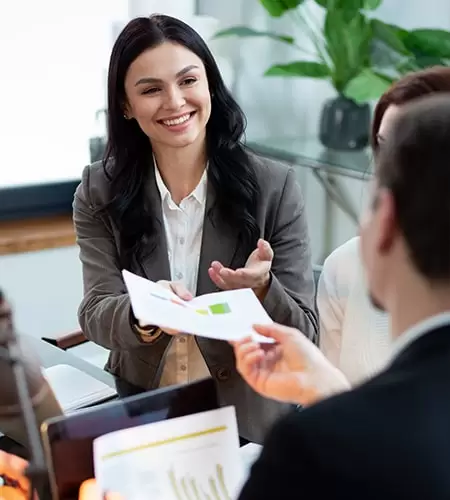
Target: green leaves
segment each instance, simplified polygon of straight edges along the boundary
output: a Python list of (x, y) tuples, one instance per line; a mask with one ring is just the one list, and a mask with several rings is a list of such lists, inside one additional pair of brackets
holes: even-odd
[(290, 44), (294, 44), (294, 38), (290, 36), (283, 35), (270, 32), (260, 31), (244, 26), (235, 26), (230, 28), (222, 30), (218, 32), (214, 36), (215, 38), (228, 36), (249, 37), (267, 37), (279, 41)]
[(356, 102), (361, 104), (371, 100), (378, 99), (389, 87), (392, 83), (392, 79), (384, 75), (378, 74), (369, 68), (365, 68), (347, 84), (344, 90), (344, 94), (347, 98), (352, 99)]
[(437, 58), (450, 58), (450, 34), (448, 31), (437, 29), (417, 29), (406, 33), (404, 37), (404, 43), (408, 50), (414, 54), (419, 55)]
[(407, 31), (395, 25), (385, 23), (377, 19), (372, 19), (371, 22), (373, 37), (383, 43), (388, 47), (400, 54), (408, 55), (409, 51), (403, 40), (407, 37), (408, 33)]
[(330, 69), (324, 64), (307, 61), (298, 61), (285, 64), (277, 64), (268, 69), (265, 73), (266, 76), (297, 77), (306, 77), (323, 79), (330, 76)]
[(360, 72), (362, 68), (369, 65), (370, 59), (370, 45), (372, 34), (370, 25), (366, 18), (359, 12), (348, 22), (343, 11), (337, 10), (329, 10), (326, 17), (324, 31), (326, 43), (326, 49), (330, 57), (333, 64), (332, 80), (334, 85), (338, 92), (342, 92), (349, 81)]
[(289, 10), (294, 9), (301, 5), (305, 0), (259, 0), (262, 5), (272, 17), (280, 17), (284, 14)]
[(378, 8), (381, 4), (383, 0), (315, 0), (317, 4), (318, 4), (329, 11), (334, 11), (338, 10), (341, 11), (346, 19), (352, 19), (355, 14), (362, 10), (374, 10)]
[(375, 10), (381, 5), (382, 1), (383, 0), (364, 0), (363, 3), (363, 8), (367, 10)]
[[(368, 11), (375, 11), (381, 4), (383, 0), (315, 0), (315, 3), (326, 9), (324, 26), (318, 26), (307, 6), (305, 0), (258, 0), (270, 16), (277, 18), (292, 10), (299, 8), (292, 20), (298, 23), (298, 30), (308, 36), (313, 45), (317, 61), (295, 61), (284, 64), (275, 64), (265, 72), (265, 76), (290, 77), (300, 77), (329, 79), (338, 92), (359, 103), (378, 98), (388, 88), (392, 81), (407, 72), (438, 64), (450, 64), (450, 32), (443, 30), (426, 29), (406, 30), (396, 25), (385, 23), (368, 15)], [(301, 47), (297, 46), (293, 36), (267, 31), (259, 31), (246, 26), (234, 26), (216, 33), (215, 37), (235, 36), (243, 38), (264, 37), (288, 44), (306, 53)]]

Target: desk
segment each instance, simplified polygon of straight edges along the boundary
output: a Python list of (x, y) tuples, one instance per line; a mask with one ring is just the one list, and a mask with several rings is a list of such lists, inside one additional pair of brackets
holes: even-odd
[(27, 335), (21, 335), (25, 338), (28, 345), (35, 350), (41, 361), (42, 367), (47, 368), (59, 364), (66, 364), (74, 367), (82, 371), (103, 382), (109, 386), (115, 388), (120, 398), (138, 394), (145, 392), (145, 389), (137, 387), (123, 379), (112, 375), (106, 371), (70, 353), (70, 351), (65, 351), (41, 339)]
[(47, 368), (59, 364), (66, 364), (74, 367), (90, 375), (94, 378), (103, 382), (109, 386), (115, 388), (116, 386), (116, 378), (104, 370), (70, 353), (70, 351), (65, 351), (41, 339), (28, 335), (20, 335), (27, 340), (25, 340), (28, 346), (36, 352), (40, 359), (42, 367)]
[(357, 224), (359, 219), (358, 212), (352, 205), (338, 177), (347, 177), (367, 182), (372, 176), (372, 165), (370, 149), (358, 151), (340, 151), (328, 149), (321, 144), (318, 138), (278, 137), (255, 139), (247, 142), (248, 147), (260, 156), (271, 158), (290, 165), (295, 168), (304, 167), (311, 169), (313, 175), (325, 191), (326, 195), (325, 201), (324, 240), (324, 254), (322, 260), (326, 258), (332, 250), (332, 201), (348, 216)]
[[(122, 398), (132, 395), (141, 393), (146, 391), (144, 389), (136, 387), (124, 380), (120, 379), (72, 354), (35, 337), (27, 335), (21, 335), (25, 340), (27, 347), (34, 350), (40, 359), (42, 367), (47, 368), (59, 364), (66, 364), (74, 367), (90, 375), (96, 379), (101, 381), (117, 390), (118, 396)], [(21, 446), (10, 439), (0, 434), (0, 449), (13, 453), (26, 458), (26, 450)]]

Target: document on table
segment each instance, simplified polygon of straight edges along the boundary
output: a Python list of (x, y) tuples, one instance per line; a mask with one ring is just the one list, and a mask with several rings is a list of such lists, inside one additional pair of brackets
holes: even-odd
[(240, 454), (236, 417), (234, 407), (228, 407), (219, 409), (148, 424), (107, 434), (96, 439), (93, 444), (95, 476), (102, 492), (117, 492), (126, 500), (236, 500), (247, 475)]
[(189, 301), (185, 301), (169, 290), (156, 283), (124, 270), (123, 276), (130, 298), (131, 304), (135, 317), (145, 324), (168, 328), (195, 335), (230, 341), (242, 339), (247, 336), (252, 336), (260, 342), (273, 342), (253, 331), (253, 324), (269, 324), (273, 322), (259, 300), (251, 289), (243, 289), (218, 292), (199, 296)]

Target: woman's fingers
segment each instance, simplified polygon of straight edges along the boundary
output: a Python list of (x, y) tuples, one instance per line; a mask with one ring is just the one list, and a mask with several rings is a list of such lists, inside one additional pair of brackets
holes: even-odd
[(187, 301), (192, 300), (193, 296), (182, 283), (172, 282), (171, 281), (170, 286), (172, 290), (176, 295), (182, 299)]
[(228, 290), (229, 288), (227, 284), (214, 268), (210, 267), (208, 270), (208, 273), (210, 278), (216, 286), (222, 290)]

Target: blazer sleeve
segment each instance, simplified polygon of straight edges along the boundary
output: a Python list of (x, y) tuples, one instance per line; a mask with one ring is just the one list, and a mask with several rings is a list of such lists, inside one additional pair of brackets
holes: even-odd
[(296, 179), (294, 170), (290, 168), (285, 180), (276, 214), (274, 229), (269, 242), (274, 252), (269, 289), (263, 301), (263, 305), (268, 313), (275, 322), (297, 328), (311, 340), (316, 341), (318, 330), (318, 321), (314, 301), (315, 290), (311, 260), (311, 252), (304, 203), (299, 184)]
[(73, 206), (73, 216), (77, 241), (82, 268), (84, 296), (78, 310), (78, 317), (81, 328), (86, 337), (98, 344), (110, 350), (128, 349), (148, 344), (143, 342), (133, 328), (131, 306), (121, 272), (116, 245), (111, 230), (96, 211), (90, 199), (90, 167), (86, 167), (82, 176), (82, 181), (75, 194)]
[(293, 411), (277, 422), (269, 433), (264, 444), (261, 454), (252, 467), (249, 476), (240, 493), (238, 500), (267, 500), (301, 498), (317, 498), (317, 482), (320, 477), (320, 472), (314, 462), (314, 454), (302, 437), (301, 426), (301, 413)]

